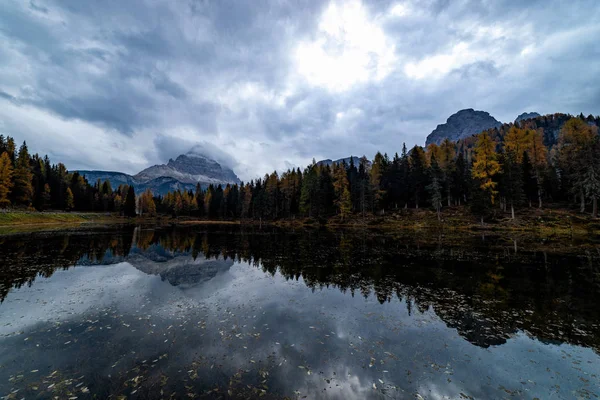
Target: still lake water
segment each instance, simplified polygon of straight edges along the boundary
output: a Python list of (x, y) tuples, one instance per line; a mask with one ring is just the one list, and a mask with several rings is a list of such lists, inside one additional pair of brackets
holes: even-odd
[(597, 399), (600, 394), (600, 244), (471, 235), (463, 238), (422, 233), (390, 234), (358, 231), (286, 230), (211, 226), (183, 228), (126, 228), (0, 236), (0, 395), (9, 399), (202, 398), (463, 399), (537, 398), (542, 399)]

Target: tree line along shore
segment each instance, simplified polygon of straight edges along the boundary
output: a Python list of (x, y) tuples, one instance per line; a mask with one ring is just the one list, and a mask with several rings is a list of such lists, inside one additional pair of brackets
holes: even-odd
[(149, 191), (136, 194), (133, 187), (124, 184), (114, 189), (109, 181), (90, 182), (77, 172), (69, 172), (63, 163), (52, 164), (47, 156), (30, 155), (26, 142), (17, 150), (13, 138), (0, 136), (0, 209), (0, 225), (35, 219), (30, 213), (51, 210), (85, 213), (109, 213), (113, 216), (145, 218), (170, 218), (220, 221), (280, 221), (301, 221), (305, 223), (366, 224), (410, 222), (419, 218), (427, 220), (432, 213), (440, 223), (455, 220), (457, 225), (469, 225), (475, 219), (481, 223), (495, 223), (506, 220), (521, 220), (512, 225), (536, 224), (529, 215), (548, 218), (552, 214), (593, 222), (597, 215), (597, 200), (600, 195), (600, 140), (595, 118), (555, 114), (491, 129), (474, 136), (454, 142), (447, 139), (438, 145), (416, 146), (409, 150), (403, 145), (400, 154), (377, 153), (372, 161), (363, 156), (356, 165), (351, 157), (349, 163), (322, 164), (314, 162), (302, 170), (298, 167), (279, 174), (275, 172), (245, 183), (222, 185), (197, 186), (195, 191), (176, 190), (159, 196)]

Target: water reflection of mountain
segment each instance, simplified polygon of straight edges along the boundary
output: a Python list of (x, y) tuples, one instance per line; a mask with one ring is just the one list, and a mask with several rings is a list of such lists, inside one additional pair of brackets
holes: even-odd
[(124, 228), (114, 231), (46, 235), (0, 238), (0, 265), (7, 265), (0, 274), (0, 295), (3, 300), (11, 288), (31, 283), (38, 275), (49, 276), (57, 268), (64, 268), (75, 264), (110, 263), (126, 260), (144, 273), (157, 274), (175, 286), (197, 285), (226, 270), (236, 261), (245, 261), (271, 274), (278, 273), (289, 279), (301, 278), (310, 288), (333, 287), (353, 295), (374, 296), (382, 303), (397, 298), (404, 301), (410, 314), (430, 310), (468, 341), (482, 347), (502, 344), (517, 332), (522, 331), (543, 341), (579, 344), (600, 350), (600, 311), (596, 306), (600, 288), (599, 255), (595, 244), (565, 251), (569, 246), (547, 243), (540, 247), (537, 241), (516, 245), (511, 239), (466, 236), (462, 238), (379, 234), (372, 232), (290, 231), (210, 227), (160, 230)]
[(146, 249), (133, 248), (125, 260), (137, 269), (147, 274), (160, 275), (162, 279), (168, 282), (172, 285), (184, 288), (196, 285), (207, 281), (213, 278), (218, 274), (227, 271), (235, 263), (230, 259), (208, 259), (201, 255), (194, 257), (190, 253), (172, 252), (168, 251), (160, 245), (153, 245)]

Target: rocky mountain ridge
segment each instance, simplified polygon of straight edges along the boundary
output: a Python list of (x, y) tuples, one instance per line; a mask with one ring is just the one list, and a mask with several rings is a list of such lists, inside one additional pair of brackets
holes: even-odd
[(194, 190), (198, 182), (203, 188), (213, 183), (222, 185), (240, 183), (239, 179), (232, 170), (201, 154), (192, 151), (178, 156), (175, 160), (171, 159), (167, 164), (155, 165), (147, 168), (135, 175), (131, 175), (119, 172), (109, 171), (81, 170), (77, 172), (86, 177), (91, 184), (100, 179), (102, 181), (109, 180), (114, 189), (122, 184), (133, 186), (138, 194), (149, 188), (155, 195), (163, 195), (170, 191), (181, 190)]
[(438, 125), (427, 137), (426, 142), (426, 146), (432, 143), (439, 144), (446, 138), (455, 141), (482, 132), (483, 130), (500, 127), (502, 123), (494, 118), (488, 112), (482, 111), (478, 111), (471, 108), (459, 111), (448, 118), (446, 123)]
[(521, 121), (534, 118), (542, 116), (539, 113), (535, 112), (524, 112), (517, 117), (514, 122), (517, 123)]

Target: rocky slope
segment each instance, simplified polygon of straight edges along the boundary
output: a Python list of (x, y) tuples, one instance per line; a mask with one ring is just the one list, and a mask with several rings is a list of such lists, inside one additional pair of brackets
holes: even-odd
[(525, 112), (521, 114), (514, 120), (515, 124), (523, 120), (525, 120), (535, 118), (541, 116), (539, 113), (535, 112)]
[(488, 112), (482, 111), (478, 111), (471, 109), (464, 109), (450, 116), (444, 124), (441, 124), (427, 136), (426, 145), (433, 143), (440, 144), (446, 138), (455, 141), (481, 132), (487, 129), (502, 126), (501, 122), (492, 117)]
[(191, 153), (179, 156), (174, 160), (171, 158), (167, 164), (155, 165), (148, 168), (135, 175), (134, 179), (140, 182), (146, 182), (161, 177), (170, 177), (182, 183), (187, 183), (194, 184), (198, 182), (202, 184), (213, 184), (239, 183), (239, 179), (231, 169), (225, 168), (215, 161), (202, 155)]

